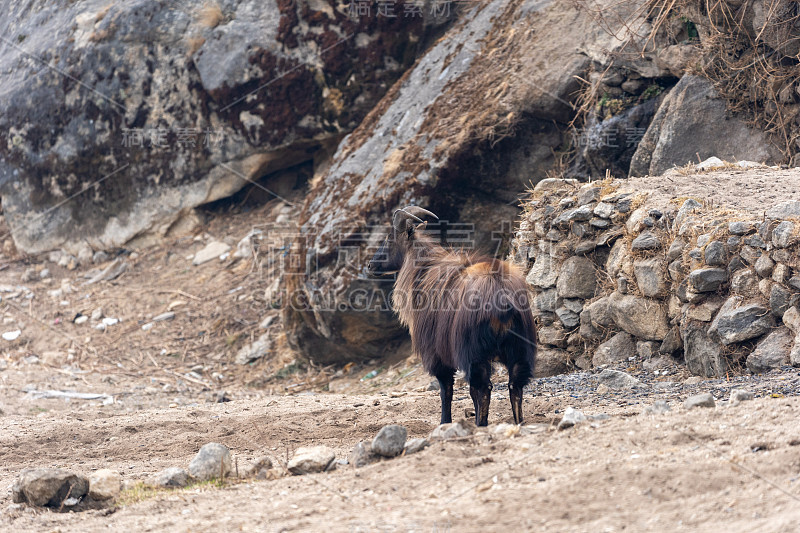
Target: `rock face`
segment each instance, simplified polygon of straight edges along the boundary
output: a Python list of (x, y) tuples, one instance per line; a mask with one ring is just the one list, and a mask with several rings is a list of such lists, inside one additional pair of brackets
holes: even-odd
[(67, 497), (79, 500), (89, 492), (89, 481), (85, 478), (64, 470), (56, 469), (27, 469), (22, 471), (12, 488), (12, 498), (15, 503), (28, 503), (35, 506), (46, 506), (56, 508), (60, 507)]
[[(497, 250), (496, 232), (502, 231), (504, 221), (513, 220), (519, 213), (509, 202), (531, 180), (532, 170), (552, 163), (551, 148), (562, 143), (561, 135), (573, 113), (570, 103), (578, 88), (575, 76), (585, 72), (594, 57), (619, 47), (619, 41), (597, 25), (592, 15), (565, 2), (502, 0), (471, 5), (461, 18), (389, 92), (364, 122), (340, 144), (327, 171), (318, 178), (307, 197), (299, 220), (304, 236), (296, 241), (292, 252), (300, 266), (312, 265), (287, 277), (287, 289), (294, 304), (283, 310), (289, 344), (321, 364), (387, 356), (406, 336), (390, 315), (372, 300), (385, 299), (379, 285), (369, 284), (359, 276), (386, 230), (394, 208), (411, 203), (427, 207), (445, 221), (469, 223), (464, 243), (485, 250)], [(592, 217), (591, 209), (578, 208), (566, 217), (580, 225)], [(368, 310), (354, 313), (352, 298), (366, 294)], [(609, 11), (632, 8), (605, 0), (600, 3)], [(509, 83), (498, 87), (497, 80), (505, 76)], [(565, 44), (564, 35), (580, 36)], [(536, 88), (524, 80), (537, 79)]]
[[(166, 3), (143, 0), (110, 4), (99, 2), (21, 4), (13, 0), (1, 0), (0, 9), (5, 15), (0, 27), (21, 49), (0, 54), (0, 186), (4, 211), (18, 249), (32, 254), (62, 247), (74, 253), (87, 246), (96, 249), (119, 247), (134, 238), (173, 232), (191, 208), (230, 195), (251, 181), (314, 158), (316, 152), (352, 130), (414, 59), (431, 26), (445, 22), (428, 15), (417, 17), (350, 16), (340, 2), (240, 1), (202, 4), (182, 0)], [(36, 85), (21, 82), (36, 78)]]
[(685, 75), (669, 93), (659, 108), (632, 158), (629, 176), (659, 175), (674, 166), (680, 166), (713, 156), (729, 161), (744, 160), (773, 163), (781, 160), (781, 154), (763, 132), (751, 128), (741, 119), (732, 116), (726, 110), (725, 103), (717, 94), (710, 81), (695, 75)]

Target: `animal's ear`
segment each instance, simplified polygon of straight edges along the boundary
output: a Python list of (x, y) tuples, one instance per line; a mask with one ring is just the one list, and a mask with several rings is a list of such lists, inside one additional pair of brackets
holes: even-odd
[(416, 231), (425, 229), (427, 225), (427, 221), (425, 221), (415, 226), (411, 224), (408, 224), (407, 233), (407, 235), (410, 241), (412, 239)]

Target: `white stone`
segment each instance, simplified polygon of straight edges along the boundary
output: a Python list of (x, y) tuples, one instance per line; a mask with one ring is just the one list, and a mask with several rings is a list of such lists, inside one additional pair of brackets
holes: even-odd
[(201, 250), (195, 254), (193, 261), (193, 265), (198, 266), (219, 257), (228, 252), (232, 247), (226, 243), (217, 241), (213, 241), (207, 245)]
[(710, 170), (723, 167), (726, 165), (721, 159), (713, 156), (709, 158), (696, 165), (697, 170), (703, 171), (704, 170)]

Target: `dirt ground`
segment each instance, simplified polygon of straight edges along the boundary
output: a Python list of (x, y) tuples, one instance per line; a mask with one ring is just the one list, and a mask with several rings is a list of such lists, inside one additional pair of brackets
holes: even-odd
[[(358, 441), (372, 438), (385, 423), (403, 424), (411, 437), (426, 437), (438, 422), (439, 396), (413, 356), (396, 364), (317, 368), (297, 361), (283, 339), (276, 305), (269, 293), (284, 234), (290, 233), (294, 207), (273, 201), (259, 206), (219, 205), (203, 213), (206, 222), (196, 233), (144, 250), (119, 255), (131, 267), (117, 279), (85, 285), (87, 273), (108, 263), (62, 269), (45, 257), (18, 257), (6, 239), (0, 273), (2, 333), (20, 330), (17, 340), (0, 342), (0, 531), (493, 531), (506, 529), (536, 531), (800, 531), (800, 425), (795, 418), (800, 406), (800, 374), (789, 366), (766, 376), (731, 376), (723, 380), (697, 380), (678, 365), (654, 375), (635, 360), (623, 369), (640, 378), (644, 385), (635, 391), (600, 392), (593, 372), (537, 380), (525, 394), (526, 423), (518, 434), (495, 433), (498, 423), (511, 421), (507, 391), (497, 375), (488, 429), (476, 429), (471, 436), (434, 444), (421, 452), (357, 469), (344, 465), (332, 472), (259, 481), (234, 478), (222, 488), (209, 485), (156, 493), (139, 501), (104, 510), (63, 513), (11, 504), (10, 488), (20, 471), (29, 467), (59, 467), (87, 475), (98, 468), (118, 469), (128, 487), (169, 466), (185, 467), (203, 444), (217, 441), (229, 447), (241, 473), (258, 457), (269, 456), (275, 465), (285, 465), (297, 446), (326, 445), (344, 460)], [(671, 177), (669, 194), (706, 197), (737, 198), (761, 209), (777, 200), (739, 192), (743, 183), (764, 184), (764, 196), (784, 189), (790, 195), (799, 196), (800, 171), (751, 170), (746, 177), (728, 169), (722, 173)], [(213, 239), (237, 243), (255, 228), (263, 231), (247, 258), (192, 266), (190, 257)], [(244, 366), (234, 363), (238, 351), (264, 334), (273, 344), (269, 356)], [(561, 431), (555, 427), (569, 406), (607, 417)], [(681, 401), (698, 392), (713, 392), (717, 408), (685, 410)], [(121, 321), (98, 331), (96, 319), (76, 324), (73, 319), (97, 309)], [(460, 380), (455, 394), (454, 417), (463, 417), (471, 407), (467, 386)], [(751, 389), (756, 399), (731, 406), (726, 401), (731, 388)], [(47, 398), (47, 390), (97, 394), (93, 399)], [(668, 400), (672, 410), (660, 415), (642, 414), (656, 400)], [(25, 271), (50, 269), (50, 278), (21, 282)], [(171, 309), (176, 317), (142, 330), (154, 317)]]

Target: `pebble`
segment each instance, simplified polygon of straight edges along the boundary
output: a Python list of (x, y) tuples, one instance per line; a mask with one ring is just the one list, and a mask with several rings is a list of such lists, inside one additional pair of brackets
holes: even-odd
[(756, 227), (754, 222), (750, 221), (735, 221), (729, 223), (729, 232), (734, 235), (746, 235), (755, 231)]
[(244, 365), (258, 360), (269, 354), (272, 347), (272, 340), (267, 332), (253, 342), (242, 347), (237, 354), (234, 360), (235, 363), (239, 365)]
[(102, 263), (108, 260), (109, 258), (108, 254), (106, 252), (102, 251), (98, 251), (93, 254), (92, 259), (93, 263), (98, 264), (98, 263)]
[(153, 482), (156, 486), (167, 488), (181, 488), (188, 485), (190, 478), (189, 472), (182, 468), (174, 467), (169, 467), (160, 472), (154, 477)]
[(642, 385), (638, 379), (624, 372), (610, 369), (605, 369), (597, 376), (600, 383), (605, 385), (611, 389), (619, 390), (630, 389)]
[(102, 469), (94, 472), (89, 476), (89, 496), (96, 500), (103, 500), (116, 499), (119, 495), (121, 491), (121, 477), (119, 472), (108, 469)]
[(273, 466), (271, 459), (268, 457), (261, 457), (256, 459), (252, 465), (245, 471), (245, 477), (261, 479), (267, 479), (268, 475), (267, 473)]
[(362, 441), (357, 443), (350, 455), (349, 462), (351, 464), (356, 468), (360, 468), (376, 462), (380, 460), (380, 457), (372, 451), (370, 442)]
[(711, 408), (715, 407), (715, 401), (713, 395), (710, 393), (704, 393), (700, 394), (694, 395), (686, 399), (683, 406), (687, 409), (691, 409), (697, 407), (706, 407)]
[(631, 242), (631, 250), (649, 250), (658, 248), (661, 244), (657, 236), (649, 231), (644, 231)]
[(97, 308), (92, 311), (91, 315), (91, 319), (94, 321), (99, 321), (104, 317), (104, 313), (102, 308)]
[(415, 438), (406, 442), (405, 447), (405, 455), (408, 455), (422, 451), (426, 447), (430, 444), (428, 440), (424, 438)]
[(175, 318), (175, 313), (173, 312), (167, 312), (158, 315), (152, 319), (152, 322), (155, 322), (171, 320)]
[(565, 411), (563, 416), (561, 420), (558, 425), (558, 429), (561, 430), (567, 429), (586, 421), (586, 416), (579, 410), (575, 409), (569, 406)]
[(17, 329), (18, 330), (14, 330), (2, 333), (2, 338), (7, 341), (13, 341), (20, 337), (21, 333), (21, 330)]
[(748, 401), (753, 400), (754, 396), (752, 392), (741, 389), (732, 389), (731, 392), (729, 402), (732, 406), (744, 401)]
[(663, 400), (656, 400), (653, 404), (648, 406), (644, 408), (643, 414), (652, 415), (661, 415), (666, 413), (670, 411), (670, 407), (667, 401)]
[(711, 170), (725, 166), (725, 163), (717, 157), (712, 156), (701, 162), (696, 165), (697, 170), (701, 171), (706, 170)]
[(492, 429), (492, 433), (506, 437), (512, 437), (520, 433), (520, 426), (515, 424), (504, 423), (500, 423)]
[(377, 454), (386, 457), (393, 457), (399, 455), (403, 450), (407, 437), (407, 430), (403, 426), (391, 424), (383, 427), (378, 433), (373, 440), (371, 446), (372, 451)]
[(324, 446), (318, 446), (314, 447), (301, 447), (297, 449), (288, 464), (288, 470), (295, 475), (301, 475), (325, 471), (335, 459), (335, 454), (333, 450)]
[(37, 277), (36, 272), (34, 268), (29, 268), (24, 271), (24, 272), (20, 280), (24, 283), (30, 282), (36, 279)]
[(461, 424), (461, 422), (451, 423), (441, 424), (430, 433), (430, 440), (445, 440), (453, 438), (464, 437), (469, 435), (470, 431)]
[(206, 245), (203, 249), (196, 253), (192, 262), (194, 266), (198, 266), (219, 257), (228, 252), (232, 248), (229, 244), (217, 241), (213, 241)]
[(189, 468), (190, 475), (198, 480), (205, 481), (227, 475), (231, 472), (231, 457), (229, 449), (224, 445), (217, 443), (206, 443), (199, 451), (190, 463)]

